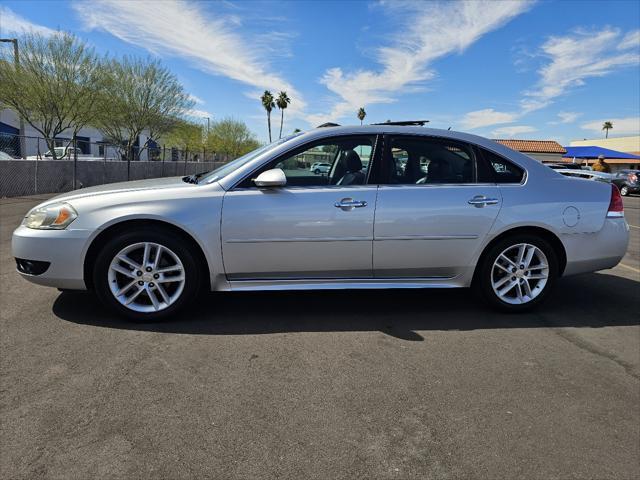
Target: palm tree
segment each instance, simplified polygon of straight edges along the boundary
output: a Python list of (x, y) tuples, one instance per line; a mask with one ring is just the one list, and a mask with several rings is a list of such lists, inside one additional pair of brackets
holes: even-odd
[(274, 98), (271, 92), (266, 89), (261, 97), (261, 101), (263, 106), (267, 112), (268, 127), (269, 137), (270, 144), (272, 140), (271, 130), (271, 126), (270, 117), (272, 109), (275, 108)]
[(606, 134), (605, 138), (608, 138), (608, 131), (611, 129), (613, 129), (613, 123), (610, 121), (605, 121), (603, 124), (602, 130), (605, 130)]
[(366, 112), (363, 106), (358, 110), (357, 116), (361, 123), (362, 126), (363, 122), (363, 121), (366, 116)]
[(281, 138), (283, 125), (283, 121), (284, 109), (286, 109), (288, 105), (291, 101), (286, 92), (281, 90), (277, 99), (276, 98), (276, 103), (277, 107), (281, 110), (281, 122), (280, 127), (279, 138)]

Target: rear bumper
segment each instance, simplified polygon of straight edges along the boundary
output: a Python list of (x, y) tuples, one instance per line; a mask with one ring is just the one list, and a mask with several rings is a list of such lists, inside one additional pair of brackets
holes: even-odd
[(20, 226), (14, 231), (12, 239), (12, 254), (16, 259), (20, 259), (24, 267), (26, 260), (32, 265), (50, 264), (45, 270), (24, 268), (16, 269), (21, 276), (29, 281), (37, 284), (65, 289), (85, 289), (83, 260), (86, 246), (89, 240), (91, 231), (85, 230), (36, 230)]
[(562, 240), (566, 250), (567, 262), (564, 275), (571, 275), (612, 268), (617, 265), (627, 252), (629, 237), (629, 228), (625, 218), (607, 218), (601, 230), (594, 233), (570, 234), (563, 235)]

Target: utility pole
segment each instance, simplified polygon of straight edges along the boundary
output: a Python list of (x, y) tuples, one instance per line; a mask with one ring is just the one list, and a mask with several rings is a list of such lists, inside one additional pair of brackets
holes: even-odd
[[(24, 120), (22, 116), (18, 113), (19, 119), (19, 131), (20, 151), (22, 158), (26, 158), (26, 150), (25, 127)], [(13, 43), (14, 51), (14, 63), (17, 75), (19, 75), (19, 52), (18, 41), (17, 37), (12, 39), (0, 39), (0, 42), (7, 43)]]
[(210, 128), (210, 117), (207, 116), (206, 118), (207, 120), (207, 134), (209, 134)]

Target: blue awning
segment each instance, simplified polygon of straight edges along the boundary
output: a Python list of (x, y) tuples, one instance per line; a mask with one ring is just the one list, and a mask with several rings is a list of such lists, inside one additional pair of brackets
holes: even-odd
[(596, 146), (566, 146), (567, 153), (563, 155), (563, 157), (576, 158), (587, 158), (585, 159), (596, 158), (602, 154), (605, 158), (620, 159), (640, 159), (640, 156), (635, 155), (624, 152), (617, 151)]

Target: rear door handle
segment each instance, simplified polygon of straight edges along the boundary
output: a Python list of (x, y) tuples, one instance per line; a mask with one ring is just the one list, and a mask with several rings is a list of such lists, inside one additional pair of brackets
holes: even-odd
[(345, 198), (333, 204), (335, 207), (347, 211), (351, 210), (355, 208), (361, 208), (367, 206), (367, 202), (365, 201), (354, 200), (351, 198)]
[(488, 198), (482, 195), (478, 195), (469, 200), (468, 199), (468, 204), (475, 206), (477, 208), (481, 208), (487, 205), (494, 205), (499, 203), (499, 200), (495, 198)]

